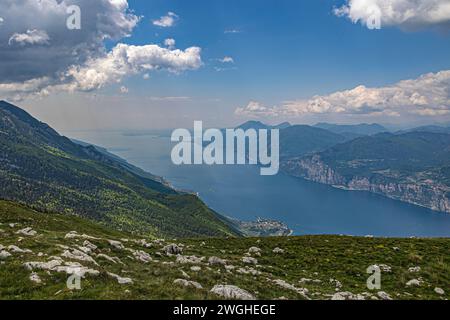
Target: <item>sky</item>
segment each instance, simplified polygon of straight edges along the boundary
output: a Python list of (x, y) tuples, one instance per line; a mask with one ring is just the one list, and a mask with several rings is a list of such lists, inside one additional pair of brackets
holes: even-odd
[[(354, 123), (375, 122), (398, 127), (450, 122), (450, 0), (264, 0), (77, 0), (3, 0), (0, 4), (0, 97), (24, 108), (41, 120), (62, 131), (79, 130), (146, 129), (193, 127), (193, 120), (202, 120), (209, 128), (234, 126), (247, 120), (259, 120), (274, 124), (285, 121), (310, 124), (318, 122)], [(80, 7), (81, 29), (69, 29), (66, 25), (71, 4)]]

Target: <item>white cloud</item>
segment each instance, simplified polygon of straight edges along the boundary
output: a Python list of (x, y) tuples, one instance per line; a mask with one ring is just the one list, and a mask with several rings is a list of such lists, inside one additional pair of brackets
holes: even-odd
[(1, 27), (4, 22), (4, 20), (1, 16), (0, 19), (0, 25)]
[(110, 52), (104, 56), (90, 60), (85, 65), (79, 66), (72, 66), (66, 73), (66, 77), (72, 81), (68, 85), (71, 90), (76, 90), (87, 91), (101, 88), (108, 84), (120, 82), (124, 77), (148, 71), (153, 71), (163, 69), (173, 73), (178, 73), (189, 70), (194, 70), (200, 68), (202, 64), (201, 55), (201, 49), (197, 47), (190, 47), (183, 51), (178, 49), (171, 50), (154, 45), (138, 46), (119, 44)]
[(347, 17), (354, 23), (360, 22), (364, 25), (370, 24), (373, 17), (374, 12), (378, 11), (381, 19), (381, 27), (386, 26), (398, 26), (403, 28), (412, 29), (429, 26), (439, 26), (448, 28), (450, 25), (450, 1), (446, 0), (347, 0), (347, 3), (341, 7), (334, 10), (335, 15)]
[(176, 42), (174, 39), (170, 38), (166, 39), (165, 38), (164, 45), (170, 49), (171, 49), (175, 48)]
[(225, 56), (224, 58), (218, 60), (221, 62), (224, 63), (234, 63), (234, 59), (233, 58), (229, 56)]
[(119, 93), (125, 94), (129, 93), (129, 89), (126, 87), (125, 86), (121, 86), (119, 90), (121, 92)]
[(163, 70), (174, 73), (198, 69), (202, 64), (200, 47), (192, 47), (182, 50), (174, 49), (175, 39), (167, 49), (153, 44), (136, 46), (119, 43), (108, 50), (105, 45), (105, 40), (116, 41), (129, 36), (140, 19), (129, 10), (127, 0), (78, 0), (83, 19), (82, 30), (71, 31), (64, 27), (67, 17), (66, 10), (73, 0), (24, 0), (18, 1), (0, 1), (0, 11), (5, 20), (12, 22), (0, 27), (0, 96), (5, 99), (18, 100), (29, 97), (41, 97), (59, 91), (88, 91), (102, 88), (110, 84), (119, 83), (126, 77), (142, 73), (144, 78), (149, 78), (152, 71)]
[(34, 30), (27, 30), (26, 33), (14, 33), (10, 38), (8, 42), (9, 45), (18, 45), (22, 46), (29, 45), (44, 45), (49, 44), (50, 38), (47, 33), (46, 31), (42, 30), (32, 29)]
[(150, 74), (149, 73), (145, 73), (143, 76), (143, 79), (146, 80), (150, 79)]
[(153, 25), (164, 28), (170, 27), (174, 26), (176, 22), (179, 18), (178, 15), (172, 12), (168, 12), (167, 15), (163, 16), (159, 19), (155, 20), (153, 20)]
[(267, 107), (257, 102), (252, 102), (246, 107), (237, 108), (235, 113), (239, 115), (262, 117), (297, 116), (316, 114), (368, 115), (382, 115), (396, 117), (406, 114), (413, 114), (421, 116), (435, 116), (450, 115), (450, 69), (441, 72), (425, 74), (416, 79), (402, 81), (390, 86), (375, 88), (369, 88), (362, 85), (352, 89), (321, 96), (315, 96), (310, 99), (290, 101), (286, 101), (282, 105), (274, 107)]
[(229, 30), (225, 30), (224, 33), (227, 34), (237, 34), (241, 33), (241, 31), (237, 29), (227, 29)]
[(247, 106), (238, 108), (235, 110), (235, 114), (239, 116), (248, 116), (252, 117), (253, 116), (258, 117), (277, 116), (276, 107), (268, 107), (261, 104), (260, 102), (256, 101), (250, 101)]

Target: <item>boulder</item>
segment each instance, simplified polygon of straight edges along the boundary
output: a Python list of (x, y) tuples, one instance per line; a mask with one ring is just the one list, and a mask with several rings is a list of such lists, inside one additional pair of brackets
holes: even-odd
[(109, 244), (113, 247), (118, 250), (123, 250), (124, 248), (123, 244), (119, 241), (111, 240), (107, 240)]
[(236, 286), (228, 285), (217, 285), (212, 288), (210, 292), (216, 295), (225, 299), (240, 300), (256, 300), (256, 299), (253, 295), (246, 291)]
[(186, 287), (193, 287), (197, 289), (203, 289), (203, 288), (200, 284), (196, 282), (183, 279), (177, 279), (174, 281), (174, 285), (175, 284)]
[(226, 265), (227, 261), (223, 259), (213, 256), (208, 259), (209, 266), (210, 265), (222, 265), (222, 266)]
[(133, 282), (134, 281), (130, 278), (122, 277), (116, 274), (107, 272), (109, 273), (107, 274), (111, 277), (115, 278), (118, 282), (120, 284), (132, 284)]
[(250, 257), (243, 257), (242, 260), (243, 263), (247, 264), (251, 264), (256, 265), (258, 264), (258, 260), (254, 258)]
[(181, 247), (175, 244), (169, 244), (163, 248), (163, 250), (166, 254), (167, 255), (175, 255), (182, 254), (183, 250)]
[(16, 234), (21, 234), (27, 236), (34, 236), (38, 233), (30, 227), (28, 227), (17, 231)]

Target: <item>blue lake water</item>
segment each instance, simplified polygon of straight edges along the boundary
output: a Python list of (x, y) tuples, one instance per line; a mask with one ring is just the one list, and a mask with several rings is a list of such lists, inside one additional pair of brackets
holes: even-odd
[(450, 237), (450, 214), (438, 213), (427, 209), (404, 203), (366, 192), (350, 192), (288, 176), (281, 173), (276, 176), (260, 176), (259, 168), (250, 166), (174, 166), (171, 161), (170, 154), (172, 147), (169, 136), (156, 132), (139, 135), (115, 131), (104, 132), (77, 132), (65, 132), (67, 136), (102, 146), (139, 167), (154, 174), (162, 176), (176, 187), (197, 192), (203, 201), (216, 211), (224, 215), (244, 220), (253, 220), (257, 217), (269, 218), (282, 221), (289, 225), (296, 235), (307, 234), (329, 234), (368, 235), (394, 237), (407, 237), (411, 236), (434, 237)]

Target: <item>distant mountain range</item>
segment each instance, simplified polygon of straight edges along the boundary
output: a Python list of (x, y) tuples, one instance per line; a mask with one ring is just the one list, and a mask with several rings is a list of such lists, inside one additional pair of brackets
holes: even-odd
[(194, 195), (179, 192), (171, 188), (161, 179), (129, 164), (125, 161), (97, 147), (79, 142), (75, 143), (14, 105), (0, 101), (0, 198), (30, 205), (38, 209), (81, 216), (95, 220), (117, 229), (154, 236), (192, 237), (197, 236), (230, 236), (239, 234), (226, 219), (212, 211)]
[[(450, 136), (449, 128), (436, 126), (425, 126), (388, 134), (386, 127), (375, 124), (345, 125), (322, 124), (314, 126), (292, 125), (280, 131), (281, 170), (291, 175), (349, 190), (356, 190), (373, 192), (395, 199), (440, 211), (450, 213)], [(247, 123), (246, 127), (251, 127), (251, 123)], [(258, 123), (258, 128), (265, 125)]]

